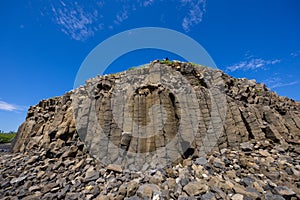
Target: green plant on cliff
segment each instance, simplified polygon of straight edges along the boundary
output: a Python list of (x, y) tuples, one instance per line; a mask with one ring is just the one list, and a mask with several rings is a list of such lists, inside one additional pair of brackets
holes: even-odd
[(159, 62), (162, 64), (170, 65), (174, 63), (174, 61), (166, 60), (160, 60)]
[(0, 143), (7, 143), (11, 141), (16, 135), (16, 133), (11, 131), (7, 133), (5, 133), (1, 131), (0, 136)]
[(191, 62), (187, 62), (193, 66), (199, 66), (201, 65)]

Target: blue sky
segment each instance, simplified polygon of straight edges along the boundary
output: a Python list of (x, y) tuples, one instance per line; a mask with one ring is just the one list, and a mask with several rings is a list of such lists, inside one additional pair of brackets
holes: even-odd
[[(90, 51), (101, 42), (113, 35), (130, 29), (142, 27), (162, 27), (172, 29), (183, 33), (193, 38), (203, 46), (213, 59), (218, 67), (234, 77), (244, 77), (266, 83), (269, 88), (281, 95), (300, 100), (300, 67), (300, 2), (296, 0), (219, 0), (125, 0), (71, 1), (63, 0), (51, 1), (47, 0), (23, 1), (12, 0), (0, 2), (0, 23), (1, 27), (0, 46), (0, 88), (0, 129), (5, 131), (16, 130), (25, 117), (29, 106), (37, 104), (39, 100), (61, 95), (72, 89), (77, 72), (81, 64)], [(110, 71), (120, 71), (132, 66), (136, 66), (157, 59), (167, 57), (178, 60), (178, 56), (168, 52), (148, 49), (136, 51), (120, 57), (111, 67)]]

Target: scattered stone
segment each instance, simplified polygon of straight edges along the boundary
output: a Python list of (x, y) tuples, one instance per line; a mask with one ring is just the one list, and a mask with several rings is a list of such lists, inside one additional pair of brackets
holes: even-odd
[(290, 196), (294, 196), (296, 193), (287, 187), (285, 186), (276, 186), (278, 187), (274, 187), (276, 188), (274, 189), (277, 194), (288, 197)]
[(243, 200), (244, 198), (244, 196), (240, 194), (234, 194), (231, 199), (234, 200)]
[(190, 183), (183, 187), (183, 189), (188, 195), (193, 196), (205, 193), (208, 189), (208, 186), (206, 185), (202, 185), (201, 183), (197, 182), (190, 182)]
[(265, 195), (265, 199), (268, 200), (285, 200), (285, 198), (284, 198), (280, 195), (269, 194), (269, 193)]
[(85, 176), (85, 182), (96, 180), (99, 178), (99, 172), (95, 170), (93, 166), (92, 166), (86, 171)]
[(242, 150), (245, 151), (252, 151), (253, 149), (253, 144), (252, 144), (248, 142), (245, 142), (240, 144)]
[(110, 164), (107, 166), (107, 170), (113, 171), (118, 173), (122, 173), (122, 167), (119, 165), (114, 164)]
[(203, 157), (199, 157), (201, 158), (197, 158), (194, 163), (197, 165), (202, 165), (202, 166), (208, 163), (207, 159)]

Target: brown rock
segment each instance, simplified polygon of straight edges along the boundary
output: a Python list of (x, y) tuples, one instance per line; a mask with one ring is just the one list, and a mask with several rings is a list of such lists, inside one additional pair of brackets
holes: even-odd
[(198, 182), (190, 182), (189, 184), (185, 185), (183, 189), (189, 196), (193, 196), (205, 193), (208, 189), (208, 186), (206, 185), (204, 185)]
[(123, 171), (121, 166), (119, 165), (114, 164), (110, 164), (107, 166), (107, 170), (112, 171), (119, 173), (123, 173), (121, 172)]

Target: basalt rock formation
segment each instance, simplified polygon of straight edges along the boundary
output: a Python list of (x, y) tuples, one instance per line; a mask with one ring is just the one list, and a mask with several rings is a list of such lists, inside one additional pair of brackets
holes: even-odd
[[(100, 76), (87, 80), (85, 85), (71, 91), (62, 96), (40, 101), (38, 105), (30, 107), (25, 121), (20, 127), (12, 148), (13, 154), (2, 155), (0, 181), (1, 185), (0, 194), (8, 200), (12, 197), (46, 199), (60, 198), (73, 199), (122, 199), (132, 197), (148, 199), (185, 199), (188, 195), (200, 199), (300, 199), (299, 187), (300, 167), (300, 104), (288, 98), (279, 96), (264, 85), (252, 80), (233, 78), (218, 70), (179, 61), (165, 62), (155, 61), (143, 67), (116, 74)], [(11, 171), (11, 166), (21, 170)]]
[[(86, 81), (86, 85), (67, 93), (63, 96), (41, 101), (38, 105), (30, 107), (26, 120), (20, 127), (13, 149), (14, 152), (23, 152), (34, 147), (52, 149), (49, 145), (55, 140), (66, 142), (72, 141), (77, 133), (82, 134), (82, 138), (91, 152), (98, 157), (100, 143), (107, 145), (114, 144), (112, 148), (106, 150), (113, 151), (118, 156), (118, 151), (113, 147), (121, 147), (131, 152), (143, 153), (155, 151), (167, 145), (179, 133), (183, 139), (177, 143), (184, 141), (184, 135), (193, 135), (193, 140), (189, 140), (189, 146), (195, 150), (193, 154), (199, 153), (202, 146), (209, 146), (210, 140), (206, 140), (204, 144), (205, 135), (209, 134), (210, 129), (220, 134), (216, 144), (212, 143), (217, 149), (239, 147), (240, 143), (253, 139), (258, 140), (269, 139), (276, 143), (284, 144), (292, 142), (299, 142), (300, 130), (300, 110), (299, 103), (287, 98), (279, 96), (268, 90), (264, 84), (259, 84), (252, 80), (232, 78), (220, 71), (187, 63), (174, 62), (169, 64), (152, 63), (142, 68), (114, 75), (98, 77)], [(100, 135), (98, 127), (106, 137), (97, 140)], [(183, 155), (187, 149), (177, 149)], [(126, 98), (127, 93), (132, 94)]]

